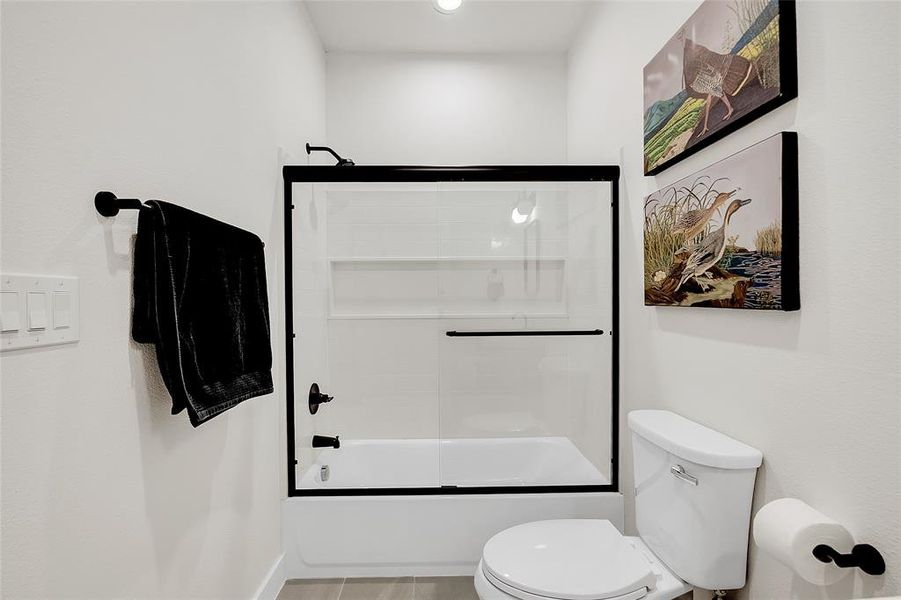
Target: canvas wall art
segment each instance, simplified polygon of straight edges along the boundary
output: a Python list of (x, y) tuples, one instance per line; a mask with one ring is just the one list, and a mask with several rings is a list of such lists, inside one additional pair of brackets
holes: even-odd
[(794, 2), (775, 0), (706, 0), (644, 68), (644, 169), (646, 175), (656, 174), (711, 143), (797, 96), (797, 64)]
[(782, 132), (650, 195), (645, 200), (644, 251), (645, 304), (655, 306), (687, 306), (790, 311), (799, 309), (798, 268), (798, 216), (797, 133)]

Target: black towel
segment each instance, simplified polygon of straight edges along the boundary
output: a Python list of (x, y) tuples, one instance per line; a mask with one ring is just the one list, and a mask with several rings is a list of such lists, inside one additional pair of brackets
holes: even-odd
[(195, 427), (247, 399), (272, 392), (270, 333), (263, 244), (256, 235), (178, 206), (159, 201), (150, 201), (140, 212), (134, 259), (134, 300), (132, 334), (135, 341), (154, 344), (161, 374), (173, 402), (172, 415), (187, 409), (191, 424)]

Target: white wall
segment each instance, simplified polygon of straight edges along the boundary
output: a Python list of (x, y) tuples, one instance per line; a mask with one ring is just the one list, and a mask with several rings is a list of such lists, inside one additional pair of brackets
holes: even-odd
[(329, 53), (327, 59), (328, 137), (331, 145), (360, 164), (553, 164), (562, 162), (565, 154), (566, 69), (564, 55), (430, 55)]
[[(798, 4), (799, 98), (651, 179), (642, 176), (642, 67), (700, 3), (695, 2), (603, 3), (571, 51), (568, 87), (568, 161), (622, 163), (622, 372), (623, 412), (646, 407), (670, 409), (762, 449), (765, 459), (758, 479), (755, 510), (771, 499), (795, 495), (846, 524), (857, 537), (880, 548), (890, 569), (883, 578), (855, 575), (825, 590), (813, 587), (752, 546), (749, 583), (741, 598), (850, 598), (901, 594), (901, 487), (899, 395), (899, 236), (899, 3), (890, 2), (802, 2)], [(781, 130), (800, 132), (801, 312), (786, 314), (643, 307), (642, 257), (643, 196)], [(624, 435), (622, 470), (629, 511), (632, 481), (629, 437)]]
[[(273, 345), (281, 349), (280, 160), (304, 160), (302, 142), (324, 137), (324, 54), (300, 4), (248, 2), (78, 3), (2, 2), (2, 270), (73, 275), (81, 277), (81, 341), (73, 346), (20, 351), (2, 355), (2, 574), (4, 598), (249, 598), (281, 553), (279, 500), (282, 495), (283, 435), (280, 393), (251, 400), (195, 430), (183, 414), (172, 417), (153, 354), (130, 340), (131, 243), (138, 215), (127, 211), (111, 221), (96, 215), (91, 202), (96, 190), (175, 202), (256, 232), (267, 242)], [(283, 385), (283, 368), (276, 364), (277, 390)]]

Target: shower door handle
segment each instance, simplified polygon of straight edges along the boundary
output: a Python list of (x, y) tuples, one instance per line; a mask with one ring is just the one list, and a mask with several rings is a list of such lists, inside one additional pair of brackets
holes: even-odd
[(600, 329), (586, 330), (532, 330), (525, 329), (521, 330), (512, 330), (490, 331), (486, 330), (464, 331), (445, 331), (446, 337), (492, 337), (509, 336), (513, 337), (536, 336), (596, 336), (603, 335), (604, 331)]
[(698, 485), (698, 479), (695, 477), (687, 473), (682, 465), (672, 465), (670, 471), (676, 477), (685, 481), (691, 485), (696, 486)]

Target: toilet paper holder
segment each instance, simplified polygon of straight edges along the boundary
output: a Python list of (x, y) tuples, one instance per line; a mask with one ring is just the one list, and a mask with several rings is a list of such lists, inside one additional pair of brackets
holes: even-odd
[(870, 575), (881, 575), (885, 573), (885, 562), (882, 556), (876, 548), (868, 544), (856, 544), (849, 554), (842, 554), (827, 544), (819, 544), (813, 548), (812, 555), (823, 563), (833, 562), (837, 567), (844, 568), (856, 567)]

